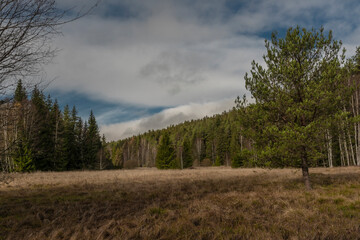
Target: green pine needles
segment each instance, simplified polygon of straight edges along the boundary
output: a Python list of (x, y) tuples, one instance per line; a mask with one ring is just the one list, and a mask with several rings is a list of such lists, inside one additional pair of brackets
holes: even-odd
[(31, 150), (25, 145), (20, 148), (18, 148), (18, 150), (15, 155), (14, 159), (15, 167), (15, 171), (22, 172), (29, 172), (35, 170), (35, 166), (33, 162)]
[(176, 158), (174, 148), (170, 140), (169, 134), (166, 133), (161, 137), (157, 152), (156, 159), (156, 167), (160, 169), (172, 169), (177, 168)]
[(251, 93), (256, 102), (240, 109), (243, 113), (243, 121), (245, 128), (251, 129), (249, 137), (255, 140), (258, 158), (268, 161), (283, 163), (287, 165), (302, 166), (306, 187), (310, 188), (308, 168), (311, 159), (315, 159), (321, 149), (317, 148), (319, 139), (335, 116), (343, 111), (342, 102), (346, 96), (346, 89), (343, 83), (344, 79), (342, 68), (344, 61), (344, 51), (341, 47), (341, 42), (334, 40), (331, 31), (326, 35), (323, 28), (318, 31), (313, 29), (309, 31), (299, 27), (288, 29), (285, 38), (278, 38), (276, 34), (272, 34), (271, 41), (265, 41), (266, 53), (263, 58), (266, 64), (265, 68), (253, 60), (250, 74), (245, 74), (246, 87)]

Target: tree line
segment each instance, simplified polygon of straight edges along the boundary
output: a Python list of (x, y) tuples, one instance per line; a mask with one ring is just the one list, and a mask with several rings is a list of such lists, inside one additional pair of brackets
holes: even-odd
[(0, 107), (1, 130), (0, 137), (0, 153), (1, 169), (6, 172), (19, 171), (21, 172), (38, 170), (49, 171), (58, 171), (80, 169), (104, 169), (108, 165), (105, 147), (105, 138), (101, 139), (95, 117), (92, 110), (87, 121), (83, 121), (77, 114), (75, 105), (71, 110), (67, 104), (62, 111), (59, 106), (57, 100), (53, 100), (49, 94), (46, 98), (43, 92), (36, 85), (33, 89), (29, 97), (21, 80), (19, 80), (12, 99), (4, 101)]
[(252, 166), (254, 162), (250, 161), (247, 162), (241, 158), (243, 154), (251, 149), (251, 142), (242, 135), (238, 110), (234, 108), (230, 111), (210, 117), (204, 117), (203, 119), (187, 121), (181, 124), (168, 126), (166, 129), (156, 130), (150, 130), (145, 133), (125, 139), (108, 143), (111, 150), (111, 157), (113, 165), (119, 167), (126, 167), (126, 162), (130, 161), (135, 162), (137, 166), (148, 167), (157, 167), (161, 169), (178, 168), (188, 168), (194, 166), (218, 166), (222, 165), (231, 166)]

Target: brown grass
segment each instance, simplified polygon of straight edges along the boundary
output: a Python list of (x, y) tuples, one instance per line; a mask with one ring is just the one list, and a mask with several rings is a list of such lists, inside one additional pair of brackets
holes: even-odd
[(237, 169), (211, 167), (185, 170), (167, 170), (145, 169), (92, 172), (76, 172), (12, 174), (7, 183), (0, 184), (0, 239), (360, 239), (360, 167), (326, 169), (320, 168), (310, 170), (314, 190), (309, 192), (305, 191), (301, 179), (301, 172), (296, 169), (271, 170), (263, 169)]

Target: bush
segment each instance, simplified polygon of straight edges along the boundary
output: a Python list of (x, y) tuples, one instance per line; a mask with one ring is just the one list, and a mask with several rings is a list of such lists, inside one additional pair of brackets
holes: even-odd
[(210, 159), (206, 158), (202, 160), (200, 164), (200, 166), (204, 167), (208, 167), (213, 165), (212, 161)]
[(134, 169), (138, 167), (138, 164), (136, 160), (128, 160), (130, 161), (125, 161), (124, 164), (124, 169)]
[(200, 163), (198, 159), (195, 159), (193, 162), (192, 167), (199, 167), (200, 165)]

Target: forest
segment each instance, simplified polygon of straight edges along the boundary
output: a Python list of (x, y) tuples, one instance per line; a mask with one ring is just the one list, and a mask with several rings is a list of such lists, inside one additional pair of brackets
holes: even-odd
[(105, 169), (107, 165), (105, 151), (105, 137), (101, 139), (95, 117), (91, 110), (88, 120), (83, 121), (77, 114), (76, 106), (73, 106), (71, 110), (67, 104), (62, 111), (57, 101), (52, 99), (49, 94), (46, 98), (43, 92), (36, 85), (33, 89), (29, 97), (21, 80), (19, 80), (16, 87), (13, 97), (9, 100), (4, 100), (0, 107), (0, 115), (2, 131), (0, 133), (0, 138), (1, 168), (3, 172), (28, 172), (37, 170), (46, 171), (63, 171), (79, 169)]
[(60, 8), (55, 1), (36, 1), (32, 0), (16, 1), (0, 1), (0, 167), (2, 173), (40, 171), (61, 171), (79, 169), (105, 169), (105, 151), (103, 151), (105, 139), (101, 139), (95, 117), (91, 110), (88, 120), (84, 121), (78, 115), (76, 107), (70, 109), (68, 105), (64, 107), (60, 107), (57, 101), (52, 99), (50, 95), (46, 96), (42, 88), (51, 81), (43, 79), (44, 66), (52, 61), (58, 50), (53, 44), (53, 39), (61, 33), (60, 27), (76, 20), (88, 14), (95, 6), (72, 12)]

